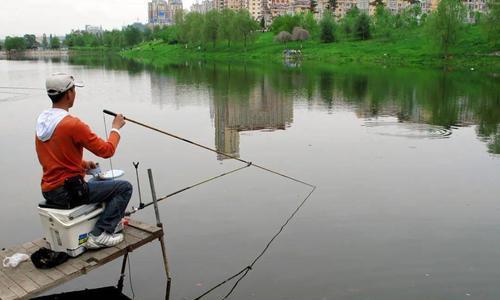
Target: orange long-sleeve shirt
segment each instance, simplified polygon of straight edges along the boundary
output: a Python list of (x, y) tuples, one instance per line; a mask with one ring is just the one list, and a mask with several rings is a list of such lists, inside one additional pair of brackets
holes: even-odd
[(67, 115), (58, 124), (49, 140), (43, 142), (35, 136), (36, 151), (38, 156), (39, 161), (43, 169), (43, 176), (41, 182), (41, 190), (45, 192), (55, 189), (63, 185), (66, 178), (79, 175), (84, 176), (85, 172), (83, 157), (83, 147), (97, 156), (104, 158), (108, 158), (113, 155), (120, 140), (120, 135), (114, 131), (111, 132), (107, 141), (102, 140), (96, 134), (92, 132), (89, 126), (74, 116)]

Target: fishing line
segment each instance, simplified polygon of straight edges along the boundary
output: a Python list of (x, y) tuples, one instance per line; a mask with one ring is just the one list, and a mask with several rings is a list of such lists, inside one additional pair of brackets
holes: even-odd
[(308, 200), (313, 192), (315, 191), (316, 187), (313, 187), (306, 197), (303, 200), (286, 220), (277, 232), (273, 236), (265, 246), (261, 252), (256, 257), (252, 262), (252, 263), (237, 273), (224, 280), (220, 283), (211, 288), (198, 297), (194, 298), (194, 300), (198, 300), (209, 294), (211, 292), (219, 287), (235, 278), (239, 275), (243, 273), (243, 274), (236, 282), (231, 289), (222, 299), (227, 299), (234, 291), (241, 281), (241, 280), (245, 278), (248, 273), (267, 251), (276, 238), (282, 233), (284, 229)]
[[(158, 201), (163, 200), (194, 187), (221, 177), (241, 170), (248, 167), (252, 166), (271, 173), (288, 179), (307, 186), (311, 188), (310, 192), (306, 196), (292, 213), (286, 220), (280, 228), (272, 237), (268, 242), (263, 249), (254, 259), (251, 263), (240, 271), (217, 284), (193, 300), (198, 300), (204, 297), (216, 289), (236, 278), (240, 276), (227, 294), (221, 299), (225, 300), (233, 293), (239, 284), (247, 275), (254, 266), (264, 255), (278, 236), (282, 233), (285, 228), (307, 201), (316, 189), (316, 186), (296, 178), (268, 168), (242, 159), (203, 145), (176, 135), (154, 127), (126, 117), (124, 119), (131, 122), (146, 128), (199, 147), (235, 160), (245, 163), (247, 165), (228, 172), (215, 176), (167, 195), (157, 200)], [(111, 115), (116, 117), (118, 115), (111, 111), (104, 109), (102, 113)], [(152, 204), (151, 202), (143, 206), (144, 208)], [(139, 210), (136, 210), (131, 213), (134, 213)]]

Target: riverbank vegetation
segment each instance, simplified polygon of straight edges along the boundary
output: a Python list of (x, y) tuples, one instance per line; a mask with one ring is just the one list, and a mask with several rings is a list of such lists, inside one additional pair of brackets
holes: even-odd
[[(331, 13), (325, 13), (322, 19), (317, 22), (312, 13), (280, 16), (276, 18), (265, 33), (257, 30), (261, 24), (250, 21), (243, 26), (245, 35), (239, 29), (237, 13), (231, 11), (211, 12), (207, 14), (190, 13), (184, 16), (178, 16), (177, 25), (161, 29), (160, 38), (140, 44), (132, 49), (123, 52), (123, 56), (151, 63), (160, 64), (182, 59), (198, 59), (239, 61), (244, 60), (282, 61), (284, 49), (301, 49), (301, 61), (317, 61), (338, 64), (353, 63), (374, 64), (395, 66), (448, 67), (454, 69), (477, 69), (500, 70), (500, 48), (498, 44), (498, 8), (491, 9), (487, 15), (475, 15), (473, 23), (466, 22), (466, 11), (460, 0), (442, 0), (435, 12), (430, 15), (422, 14), (419, 6), (412, 6), (398, 14), (392, 14), (384, 5), (377, 5), (374, 16), (369, 16), (356, 8), (351, 9), (343, 18), (337, 21)], [(299, 39), (294, 32), (305, 32)]]
[[(290, 15), (278, 16), (266, 27), (264, 20), (254, 21), (246, 10), (235, 11), (227, 9), (219, 11), (214, 10), (204, 14), (196, 13), (180, 13), (175, 16), (175, 25), (151, 28), (138, 24), (131, 25), (119, 30), (105, 31), (100, 34), (93, 34), (79, 31), (66, 35), (63, 44), (72, 50), (108, 50), (121, 51), (123, 56), (147, 62), (161, 64), (186, 59), (228, 60), (232, 61), (253, 60), (282, 62), (285, 49), (301, 50), (291, 59), (339, 64), (357, 63), (395, 66), (446, 67), (457, 69), (478, 68), (492, 70), (500, 70), (500, 10), (499, 5), (493, 5), (495, 0), (488, 0), (488, 13), (481, 15), (468, 13), (461, 0), (441, 0), (436, 10), (429, 15), (422, 13), (420, 6), (414, 4), (394, 15), (381, 1), (374, 1), (375, 13), (371, 16), (354, 7), (339, 19), (332, 14), (337, 4), (335, 0), (330, 0), (327, 10), (319, 21), (313, 12)], [(26, 49), (27, 39), (23, 38), (8, 38), (10, 45), (14, 40), (17, 44), (9, 49)], [(58, 48), (59, 42), (54, 36), (44, 47)]]

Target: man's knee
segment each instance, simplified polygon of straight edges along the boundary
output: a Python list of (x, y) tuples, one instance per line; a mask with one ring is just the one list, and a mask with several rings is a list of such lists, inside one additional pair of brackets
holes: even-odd
[(127, 181), (120, 181), (119, 186), (120, 191), (123, 195), (127, 196), (126, 197), (128, 201), (131, 197), (133, 191), (133, 187), (131, 183)]

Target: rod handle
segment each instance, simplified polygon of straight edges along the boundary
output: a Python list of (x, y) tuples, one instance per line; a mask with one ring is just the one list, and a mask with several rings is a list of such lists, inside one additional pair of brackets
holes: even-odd
[(103, 109), (103, 113), (114, 116), (116, 117), (117, 115), (117, 113), (110, 111), (106, 109)]

